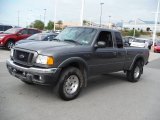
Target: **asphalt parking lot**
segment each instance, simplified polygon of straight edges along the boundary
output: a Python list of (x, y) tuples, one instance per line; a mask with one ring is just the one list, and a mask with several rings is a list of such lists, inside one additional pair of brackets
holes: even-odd
[(88, 87), (83, 90), (80, 96), (76, 99), (72, 101), (67, 102), (60, 99), (54, 94), (51, 87), (42, 86), (34, 85), (27, 85), (23, 83), (19, 80), (11, 76), (8, 72), (5, 65), (5, 61), (9, 56), (9, 51), (4, 50), (0, 49), (0, 120), (160, 120), (160, 91), (160, 81), (159, 77), (160, 69), (160, 54), (151, 53), (150, 59), (150, 63), (145, 67), (144, 72), (141, 79), (138, 83), (131, 83), (126, 81), (125, 76), (122, 72), (99, 76), (97, 76), (89, 80)]

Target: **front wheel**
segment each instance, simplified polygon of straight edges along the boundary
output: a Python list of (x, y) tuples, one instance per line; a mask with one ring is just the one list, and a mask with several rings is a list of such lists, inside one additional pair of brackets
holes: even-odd
[(142, 66), (141, 62), (136, 62), (131, 70), (127, 71), (127, 75), (126, 73), (127, 77), (127, 80), (131, 82), (138, 82), (140, 78), (142, 73), (143, 73), (143, 64)]
[(6, 47), (9, 51), (12, 47), (14, 47), (15, 44), (14, 41), (10, 40), (6, 43)]
[(83, 81), (83, 76), (81, 72), (78, 68), (72, 67), (70, 67), (62, 71), (59, 81), (59, 82), (56, 87), (56, 91), (62, 99), (67, 101), (75, 99), (79, 94), (81, 90)]

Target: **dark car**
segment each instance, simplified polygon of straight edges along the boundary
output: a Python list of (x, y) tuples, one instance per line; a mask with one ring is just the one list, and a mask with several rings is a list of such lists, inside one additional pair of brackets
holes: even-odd
[(2, 33), (7, 30), (15, 27), (15, 26), (10, 25), (6, 25), (0, 24), (0, 33)]
[(14, 46), (17, 41), (24, 39), (34, 34), (42, 32), (40, 30), (29, 28), (12, 28), (10, 29), (9, 29), (1, 34), (0, 35), (0, 46), (2, 47), (6, 47), (4, 48), (10, 49)]
[(62, 99), (66, 100), (70, 100), (74, 99), (79, 95), (82, 88), (87, 86), (87, 80), (93, 76), (100, 75), (113, 72), (124, 71), (129, 82), (138, 82), (143, 72), (143, 68), (148, 62), (149, 54), (149, 50), (144, 48), (140, 48), (124, 47), (122, 38), (120, 32), (115, 30), (105, 29), (101, 28), (83, 27), (68, 27), (61, 32), (53, 41), (44, 41), (33, 44), (31, 42), (24, 44), (19, 44), (12, 49), (11, 52), (10, 59), (6, 61), (6, 65), (10, 74), (20, 79), (25, 83), (29, 84), (50, 85), (54, 85), (56, 91)]
[(38, 33), (36, 34), (35, 34), (23, 40), (21, 40), (17, 42), (16, 41), (16, 45), (23, 43), (33, 42), (40, 41), (51, 41), (58, 35), (54, 33)]

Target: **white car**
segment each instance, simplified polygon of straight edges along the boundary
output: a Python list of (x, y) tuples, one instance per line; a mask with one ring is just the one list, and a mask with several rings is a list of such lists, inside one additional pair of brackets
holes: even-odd
[(147, 39), (134, 38), (136, 39), (132, 40), (132, 41), (130, 45), (131, 47), (135, 47), (148, 48), (149, 44)]

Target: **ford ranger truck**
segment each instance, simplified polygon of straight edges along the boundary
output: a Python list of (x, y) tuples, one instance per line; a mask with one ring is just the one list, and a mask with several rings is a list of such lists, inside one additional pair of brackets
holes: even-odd
[(25, 83), (29, 84), (50, 85), (54, 85), (55, 90), (58, 94), (63, 100), (71, 100), (76, 98), (80, 93), (83, 87), (87, 87), (87, 81), (90, 77), (103, 74), (114, 72), (123, 71), (126, 75), (127, 80), (131, 82), (137, 82), (140, 78), (143, 73), (143, 68), (148, 62), (149, 54), (149, 50), (144, 48), (124, 47), (121, 35), (119, 31), (107, 29), (90, 27), (67, 27), (52, 41), (42, 41), (35, 44), (33, 42), (29, 43), (19, 44), (14, 47), (11, 51), (10, 59), (6, 63), (9, 73), (14, 76), (18, 78)]

